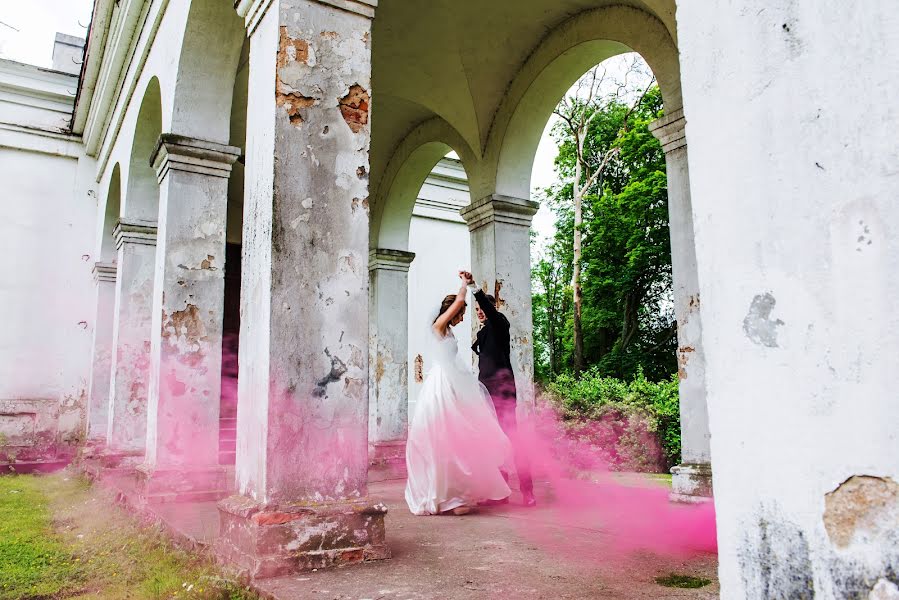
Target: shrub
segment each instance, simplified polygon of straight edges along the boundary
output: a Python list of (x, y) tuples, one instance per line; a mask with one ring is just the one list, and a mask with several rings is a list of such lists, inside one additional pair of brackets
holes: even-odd
[(632, 381), (626, 382), (615, 378), (603, 376), (594, 368), (583, 373), (579, 379), (567, 374), (561, 375), (547, 387), (545, 396), (560, 414), (569, 438), (590, 445), (611, 468), (622, 470), (649, 471), (666, 471), (673, 465), (679, 463), (681, 448), (678, 385), (677, 376), (658, 382), (650, 382), (640, 371)]

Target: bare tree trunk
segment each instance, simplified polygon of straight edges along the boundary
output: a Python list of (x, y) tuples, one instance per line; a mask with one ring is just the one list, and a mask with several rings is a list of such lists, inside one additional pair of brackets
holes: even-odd
[(580, 277), (581, 265), (581, 250), (582, 234), (581, 229), (583, 220), (582, 211), (583, 196), (584, 189), (581, 185), (583, 153), (582, 152), (586, 129), (577, 132), (577, 140), (578, 152), (573, 190), (574, 200), (573, 262), (573, 273), (572, 282), (574, 301), (574, 320), (573, 324), (574, 344), (574, 373), (576, 377), (582, 372), (584, 365), (583, 336), (582, 327), (582, 297)]

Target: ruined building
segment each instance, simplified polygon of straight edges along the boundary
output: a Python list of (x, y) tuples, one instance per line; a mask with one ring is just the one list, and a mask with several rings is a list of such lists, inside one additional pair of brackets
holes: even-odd
[[(422, 184), (454, 150), (471, 191), (453, 195), (470, 235), (470, 265), (482, 284), (502, 297), (512, 322), (521, 410), (531, 402), (532, 367), (528, 235), (536, 204), (528, 197), (532, 162), (544, 124), (563, 93), (587, 68), (617, 53), (639, 51), (658, 78), (666, 110), (653, 129), (666, 151), (681, 383), (684, 461), (675, 474), (675, 493), (683, 500), (715, 494), (722, 596), (837, 597), (897, 577), (898, 407), (893, 390), (899, 352), (897, 211), (899, 15), (892, 2), (671, 0), (526, 0), (514, 2), (359, 0), (97, 0), (78, 74), (0, 63), (0, 177), (4, 183), (2, 303), (6, 324), (0, 336), (0, 421), (7, 449), (25, 459), (64, 457), (85, 438), (103, 465), (135, 471), (145, 500), (221, 497), (221, 557), (257, 574), (386, 556), (383, 507), (366, 496), (369, 465), (400, 456), (417, 356), (409, 335), (416, 303), (407, 301), (416, 245), (445, 260), (447, 240), (409, 235), (413, 215), (452, 208), (452, 202), (419, 198)], [(223, 461), (221, 441), (233, 433), (237, 449)]]

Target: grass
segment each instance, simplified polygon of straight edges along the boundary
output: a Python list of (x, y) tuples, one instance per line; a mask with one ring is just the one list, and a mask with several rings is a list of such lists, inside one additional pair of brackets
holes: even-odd
[(54, 597), (71, 590), (76, 577), (77, 568), (73, 561), (74, 557), (59, 537), (51, 532), (51, 515), (44, 495), (36, 478), (28, 476), (2, 476), (0, 480), (0, 599)]
[(103, 492), (90, 486), (82, 479), (64, 473), (45, 476), (0, 476), (0, 600), (35, 598), (65, 598), (105, 600), (134, 599), (248, 600), (257, 597), (233, 581), (223, 578), (216, 567), (208, 558), (194, 555), (173, 546), (158, 529), (139, 527), (132, 518)]
[(666, 576), (656, 578), (655, 580), (658, 584), (666, 587), (679, 588), (687, 588), (691, 589), (700, 588), (710, 584), (710, 579), (672, 573)]

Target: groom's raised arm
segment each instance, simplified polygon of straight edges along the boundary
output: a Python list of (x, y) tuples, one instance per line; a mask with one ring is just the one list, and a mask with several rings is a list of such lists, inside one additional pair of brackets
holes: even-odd
[(487, 320), (496, 326), (505, 329), (510, 329), (510, 324), (507, 318), (497, 310), (494, 304), (490, 301), (485, 292), (477, 287), (470, 273), (466, 273), (467, 279), (466, 283), (468, 288), (473, 294), (477, 302), (481, 309), (485, 314)]

